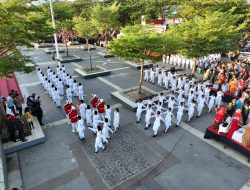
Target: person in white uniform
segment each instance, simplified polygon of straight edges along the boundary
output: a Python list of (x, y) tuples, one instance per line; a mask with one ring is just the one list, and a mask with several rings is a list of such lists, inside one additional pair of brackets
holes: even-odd
[(148, 105), (146, 112), (145, 119), (146, 126), (145, 126), (144, 130), (146, 130), (150, 127), (151, 123), (150, 122), (151, 116), (153, 111), (151, 105)]
[(86, 119), (86, 110), (87, 106), (85, 102), (83, 101), (85, 100), (80, 100), (80, 104), (79, 109), (81, 118), (84, 120)]
[(84, 140), (85, 136), (84, 131), (85, 131), (84, 120), (81, 116), (78, 116), (77, 131), (80, 139), (83, 140)]
[(69, 84), (68, 84), (71, 90), (72, 94), (74, 93), (73, 86), (74, 80), (71, 75), (69, 78)]
[(180, 126), (180, 124), (182, 120), (184, 109), (185, 109), (184, 104), (182, 101), (178, 107), (177, 116), (176, 115), (177, 122), (176, 127)]
[(120, 126), (120, 115), (119, 110), (117, 107), (114, 112), (113, 122), (114, 132), (118, 131), (117, 130)]
[(154, 122), (152, 130), (153, 128), (153, 137), (156, 137), (157, 135), (157, 133), (161, 124), (161, 120), (164, 121), (161, 116), (161, 112), (160, 111), (156, 111), (158, 112), (153, 116), (152, 117), (152, 118), (155, 117), (155, 121)]
[(67, 101), (70, 103), (72, 103), (72, 92), (69, 86), (67, 86), (66, 93)]
[(141, 120), (141, 115), (142, 111), (143, 111), (147, 110), (142, 108), (144, 107), (145, 109), (144, 103), (143, 105), (142, 100), (139, 100), (139, 102), (137, 104), (136, 119), (136, 123), (139, 123)]
[(149, 80), (149, 71), (150, 70), (146, 69), (144, 71), (144, 80), (147, 81)]
[(105, 118), (104, 122), (102, 121), (98, 121), (101, 123), (105, 123), (103, 125), (102, 132), (103, 136), (103, 140), (106, 142), (108, 142), (107, 138), (108, 139), (110, 139), (109, 132), (110, 131), (113, 135), (114, 132), (113, 131), (109, 126), (110, 121), (106, 118)]
[(88, 127), (92, 127), (92, 111), (90, 105), (87, 105), (86, 110), (86, 123)]
[(60, 102), (61, 104), (61, 98), (59, 94), (59, 92), (55, 86), (53, 93), (54, 97), (54, 101), (55, 101), (57, 107), (60, 107), (61, 106)]
[(103, 144), (103, 138), (102, 129), (99, 125), (97, 128), (97, 129), (88, 128), (95, 133), (96, 133), (95, 146), (95, 153), (98, 153), (99, 148), (103, 148), (101, 149), (105, 150), (105, 148)]
[(97, 111), (94, 111), (93, 120), (92, 124), (93, 128), (93, 129), (97, 130), (97, 128), (99, 121), (100, 118)]
[(201, 96), (203, 97), (199, 100), (197, 109), (198, 113), (197, 117), (201, 117), (200, 116), (202, 112), (206, 102), (204, 96), (204, 95)]
[(111, 126), (111, 115), (112, 111), (110, 105), (107, 105), (105, 111), (105, 118), (109, 119), (108, 120), (108, 124), (110, 128)]
[(73, 90), (73, 92), (74, 96), (78, 96), (78, 85), (75, 79), (72, 86)]
[(64, 88), (63, 81), (60, 79), (59, 78), (58, 85), (59, 95), (62, 96), (64, 95)]
[(83, 87), (81, 83), (79, 83), (78, 88), (78, 92), (79, 100), (84, 100), (84, 94)]
[(153, 69), (154, 68), (151, 68), (150, 73), (150, 82), (153, 83), (154, 83), (155, 77), (155, 73)]
[(165, 129), (164, 133), (166, 133), (171, 126), (172, 124), (171, 125), (172, 121), (172, 117), (174, 117), (174, 114), (173, 116), (171, 108), (168, 108), (167, 112), (166, 110), (166, 115), (164, 121), (165, 125)]
[(194, 100), (192, 100), (192, 102), (188, 107), (188, 120), (189, 122), (192, 118), (194, 114), (195, 108), (197, 108), (197, 107)]
[(222, 98), (224, 95), (222, 91), (221, 90), (217, 92), (217, 95), (215, 101), (216, 105), (219, 110), (220, 106), (221, 108)]
[(213, 107), (214, 109), (215, 99), (216, 98), (213, 93), (210, 97), (208, 104), (208, 113), (210, 113), (212, 109)]

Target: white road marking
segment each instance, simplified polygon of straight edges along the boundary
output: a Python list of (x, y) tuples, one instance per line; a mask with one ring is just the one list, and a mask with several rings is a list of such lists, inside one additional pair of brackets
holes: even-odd
[(66, 118), (59, 120), (45, 125), (41, 127), (43, 128), (42, 129), (52, 128), (53, 127), (64, 124), (68, 122)]
[(120, 103), (118, 103), (110, 106), (112, 107), (110, 108), (114, 109), (118, 108), (122, 106)]
[(41, 84), (41, 82), (35, 82), (31, 83), (26, 83), (18, 85), (21, 87), (28, 87), (33, 86), (39, 84)]
[(56, 64), (56, 62), (52, 62), (54, 61), (50, 62), (42, 62), (34, 63), (39, 66), (40, 65), (45, 65), (52, 64)]
[(250, 179), (239, 189), (240, 190), (249, 190), (250, 188)]
[(116, 71), (120, 70), (129, 69), (131, 67), (120, 67), (122, 68), (111, 69), (108, 71)]
[(119, 74), (118, 74), (110, 76), (111, 78), (119, 76), (127, 75), (129, 73), (121, 73)]
[(119, 91), (120, 91), (123, 89), (118, 86), (105, 79), (102, 77), (97, 77), (97, 79), (101, 80), (101, 81), (115, 89)]
[(82, 66), (74, 62), (72, 62), (72, 66), (73, 65), (78, 68), (82, 68)]
[[(226, 148), (228, 149), (224, 149), (224, 144), (222, 143), (216, 142), (215, 140), (211, 139), (205, 139), (204, 137), (204, 133), (194, 128), (183, 122), (181, 122), (180, 127), (181, 127), (201, 140), (212, 146), (217, 149), (224, 153), (228, 156), (240, 162), (246, 166), (250, 168), (250, 163), (247, 162), (247, 157), (241, 154), (237, 151), (228, 147)], [(175, 124), (177, 123), (175, 118), (174, 117), (173, 121)]]

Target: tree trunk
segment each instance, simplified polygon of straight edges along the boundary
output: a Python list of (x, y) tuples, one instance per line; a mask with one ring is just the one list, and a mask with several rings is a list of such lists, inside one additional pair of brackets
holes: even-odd
[(86, 44), (89, 57), (89, 60), (91, 72), (93, 69), (92, 63), (91, 52), (91, 48), (89, 44), (89, 40), (87, 38), (86, 40)]
[(105, 51), (105, 55), (107, 55), (108, 48), (107, 47), (107, 32), (105, 32), (105, 49), (106, 47)]
[(193, 64), (192, 71), (191, 75), (194, 76), (195, 75), (196, 65), (196, 58), (193, 59), (194, 63)]
[(138, 93), (141, 94), (143, 80), (144, 74), (144, 59), (143, 62), (141, 64), (140, 77), (139, 89)]
[(66, 52), (67, 56), (69, 56), (68, 47), (67, 42), (67, 40), (65, 44), (66, 46)]

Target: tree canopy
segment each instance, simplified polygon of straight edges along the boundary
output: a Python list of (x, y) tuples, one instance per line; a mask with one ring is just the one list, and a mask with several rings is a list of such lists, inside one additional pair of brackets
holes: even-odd
[[(44, 33), (43, 28), (37, 26), (41, 23), (37, 23), (32, 19), (30, 19), (31, 13), (33, 11), (33, 7), (28, 5), (27, 1), (23, 0), (10, 0), (0, 4), (0, 34), (1, 32), (0, 39), (0, 70), (1, 68), (0, 77), (4, 76), (8, 77), (10, 73), (15, 71), (24, 72), (28, 72), (33, 71), (34, 67), (25, 65), (28, 63), (32, 62), (30, 58), (21, 54), (19, 48), (25, 46), (32, 47), (31, 42), (36, 40)], [(49, 35), (48, 33), (45, 35)]]

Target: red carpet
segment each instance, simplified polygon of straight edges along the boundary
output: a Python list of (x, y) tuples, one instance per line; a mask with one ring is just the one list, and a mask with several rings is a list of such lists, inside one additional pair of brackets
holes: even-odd
[(17, 81), (14, 72), (11, 76), (13, 77), (11, 78), (0, 78), (0, 94), (1, 96), (6, 98), (11, 90), (13, 89), (19, 93), (22, 100), (23, 100), (23, 98), (19, 85)]
[(242, 146), (244, 145), (230, 138), (226, 137), (226, 134), (224, 133), (220, 133), (218, 134), (218, 130), (217, 130), (213, 128), (215, 127), (211, 126), (208, 128), (206, 129), (214, 133), (219, 135), (220, 136), (222, 136), (229, 139), (236, 144), (240, 145), (241, 147), (249, 151), (250, 151), (250, 146), (246, 147), (247, 146)]

